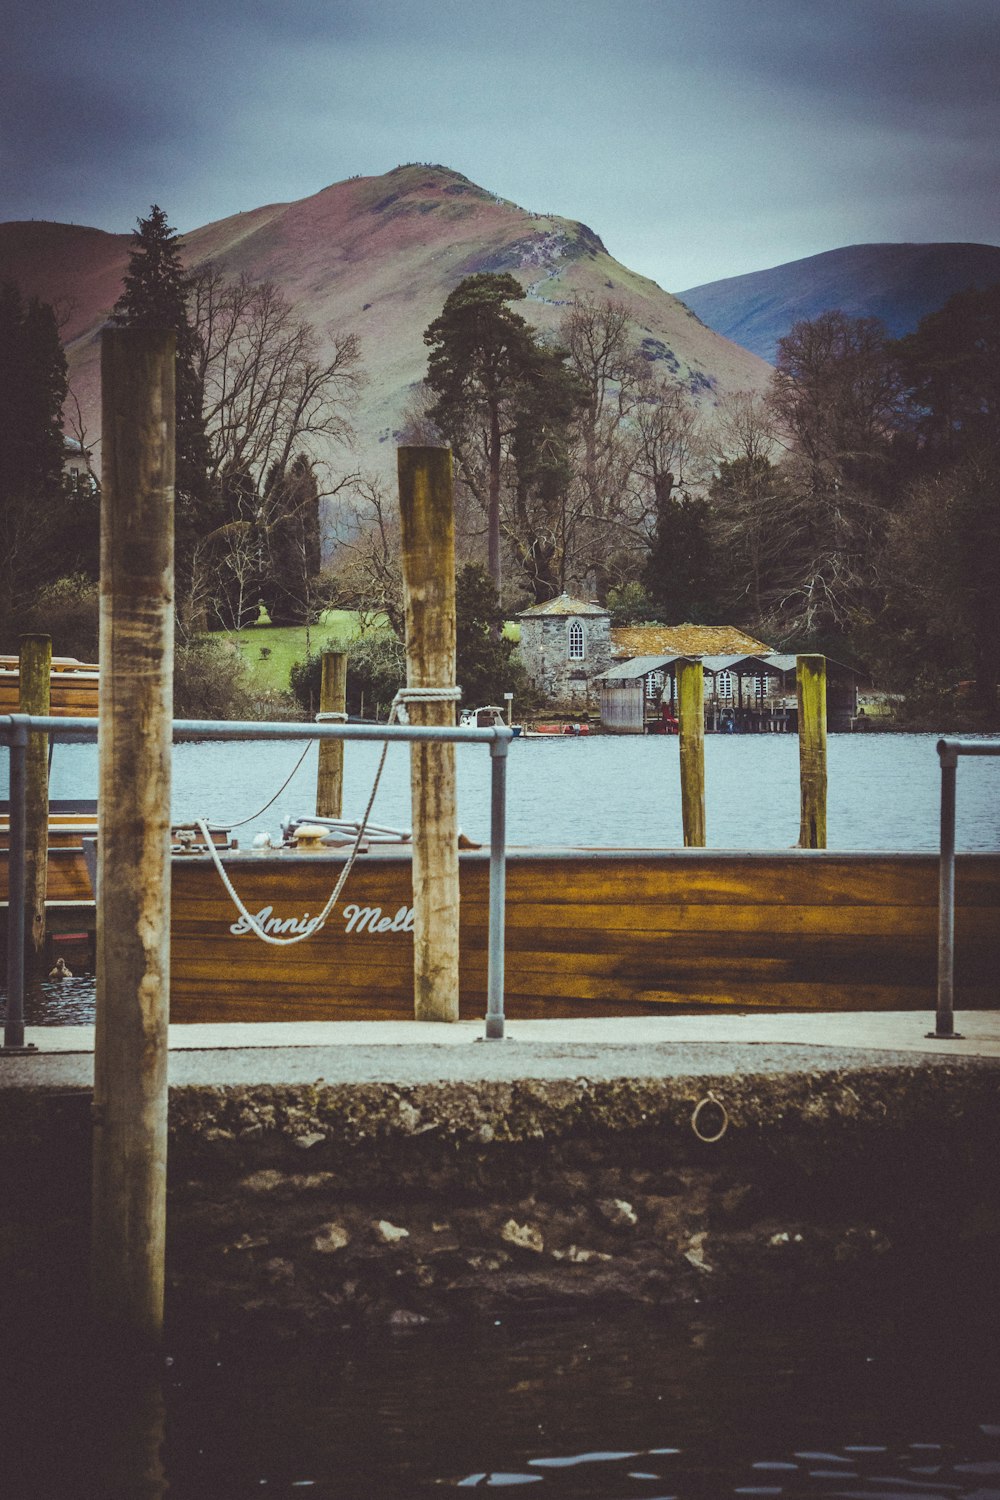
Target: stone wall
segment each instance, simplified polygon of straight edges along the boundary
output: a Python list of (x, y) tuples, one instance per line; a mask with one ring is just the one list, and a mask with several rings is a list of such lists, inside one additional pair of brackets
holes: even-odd
[[(599, 695), (593, 680), (607, 670), (611, 663), (610, 617), (603, 614), (575, 617), (556, 615), (520, 616), (520, 637), (519, 654), (531, 681), (550, 704), (571, 711), (598, 711)], [(579, 618), (585, 633), (585, 658), (572, 661), (569, 656), (568, 630), (571, 618)]]
[[(1000, 1142), (1000, 1094), (995, 1066), (940, 1063), (807, 1074), (682, 1078), (366, 1085), (183, 1087), (171, 1093), (168, 1277), (170, 1315), (175, 1324), (231, 1332), (262, 1321), (283, 1329), (377, 1323), (400, 1326), (532, 1305), (607, 1303), (666, 1304), (887, 1277), (977, 1275), (992, 1284), (1000, 1259), (1000, 1188), (994, 1168)], [(0, 1269), (9, 1298), (52, 1316), (85, 1297), (89, 1198), (89, 1091), (0, 1090)]]

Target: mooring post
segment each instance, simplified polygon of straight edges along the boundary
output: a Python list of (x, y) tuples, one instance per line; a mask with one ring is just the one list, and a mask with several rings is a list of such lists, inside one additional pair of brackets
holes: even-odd
[[(49, 796), (48, 791), (48, 758), (49, 736), (34, 731), (29, 737), (25, 766), (26, 788), (25, 815), (25, 908), (26, 914), (25, 953), (26, 965), (38, 969), (45, 955)], [(26, 715), (49, 716), (52, 649), (50, 636), (43, 634), (28, 634), (20, 637), (19, 666), (19, 712)]]
[(825, 849), (827, 845), (827, 748), (826, 659), (823, 655), (806, 654), (797, 656), (796, 661), (800, 772), (800, 825), (799, 848)]
[[(459, 1014), (459, 868), (454, 744), (412, 744), (411, 775), (413, 831), (414, 991), (415, 1019), (457, 1021)], [(401, 447), (397, 452), (402, 535), (408, 689), (455, 690), (455, 565), (451, 451), (441, 447)], [(443, 697), (438, 701), (408, 702), (411, 721), (418, 724), (455, 725), (455, 700)]]
[[(316, 814), (323, 817), (340, 818), (342, 814), (344, 747), (343, 740), (320, 739), (317, 777)], [(320, 710), (316, 721), (346, 721), (346, 689), (347, 655), (341, 651), (323, 651), (321, 659)]]
[(159, 1342), (163, 1320), (166, 1189), (173, 625), (173, 518), (175, 455), (175, 334), (158, 331), (106, 328), (101, 351), (103, 464), (101, 514), (101, 553), (97, 938), (92, 1247), (92, 1287), (97, 1320), (129, 1345), (145, 1350)]
[(677, 684), (683, 837), (685, 847), (705, 847), (706, 840), (704, 749), (704, 682), (703, 663), (699, 661), (677, 661)]

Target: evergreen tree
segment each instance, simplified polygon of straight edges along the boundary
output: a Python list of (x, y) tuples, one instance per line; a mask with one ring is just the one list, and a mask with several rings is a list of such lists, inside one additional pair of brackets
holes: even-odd
[(717, 571), (710, 531), (710, 507), (706, 499), (680, 494), (675, 496), (665, 483), (657, 494), (655, 526), (642, 582), (659, 615), (671, 623), (714, 623), (717, 613)]
[(476, 707), (488, 704), (501, 704), (503, 691), (514, 691), (520, 698), (524, 685), (523, 671), (514, 655), (515, 643), (502, 636), (503, 616), (497, 592), (487, 571), (481, 565), (467, 564), (456, 576), (456, 674), (462, 689), (462, 707)]
[(120, 326), (173, 331), (176, 335), (176, 479), (175, 537), (178, 575), (182, 581), (190, 569), (195, 543), (221, 519), (214, 513), (207, 476), (208, 454), (202, 411), (202, 389), (198, 374), (197, 337), (188, 317), (189, 281), (180, 258), (179, 239), (162, 209), (153, 204), (148, 218), (137, 221), (122, 293), (113, 311), (113, 321)]
[(525, 320), (506, 304), (526, 297), (524, 291), (509, 273), (481, 273), (464, 279), (448, 297), (441, 314), (425, 331), (424, 340), (431, 347), (426, 381), (438, 398), (429, 414), (451, 443), (460, 464), (468, 450), (480, 441), (485, 448), (487, 471), (488, 570), (498, 590), (501, 582), (500, 533), (501, 472), (505, 440), (508, 434), (505, 406), (514, 394), (535, 354), (535, 340)]
[(0, 496), (31, 495), (39, 505), (52, 501), (62, 491), (63, 453), (62, 407), (67, 393), (66, 363), (52, 307), (33, 298), (25, 305), (17, 288), (10, 283), (0, 288)]
[(64, 453), (62, 407), (67, 391), (66, 363), (52, 307), (33, 298), (25, 304), (16, 286), (0, 286), (0, 632), (5, 650), (13, 648), (41, 589), (70, 574), (97, 575), (98, 524), (96, 495), (88, 484), (74, 485), (63, 473)]

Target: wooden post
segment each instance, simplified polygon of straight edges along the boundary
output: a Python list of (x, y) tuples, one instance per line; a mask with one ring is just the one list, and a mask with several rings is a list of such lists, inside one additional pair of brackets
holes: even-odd
[(826, 661), (823, 655), (798, 655), (796, 661), (800, 770), (800, 825), (799, 848), (825, 849), (827, 845), (827, 725), (826, 702)]
[(128, 1345), (144, 1349), (159, 1341), (163, 1321), (167, 1124), (167, 1034), (169, 991), (170, 865), (173, 625), (173, 517), (175, 454), (175, 334), (108, 327), (102, 334), (102, 477), (97, 938), (92, 1247), (92, 1287), (97, 1318)]
[(704, 752), (704, 677), (702, 661), (677, 661), (677, 681), (683, 833), (685, 847), (704, 847), (706, 842)]
[[(453, 744), (415, 744), (410, 748), (413, 827), (414, 974), (415, 1019), (455, 1021), (459, 1018), (459, 895), (458, 830), (455, 779), (455, 748)], [(451, 452), (446, 448), (402, 447), (397, 451), (402, 534), (408, 687), (452, 688), (455, 684), (455, 563)], [(442, 702), (409, 705), (411, 723), (455, 725), (455, 703)]]
[[(338, 818), (342, 816), (344, 741), (332, 740), (320, 740), (317, 779), (316, 816)], [(347, 654), (341, 651), (323, 651), (321, 661), (320, 714), (346, 720), (346, 688)]]
[[(26, 755), (25, 777), (26, 783), (25, 818), (25, 960), (27, 968), (39, 968), (45, 956), (48, 831), (49, 802), (48, 793), (48, 758), (49, 736), (34, 732), (29, 737)], [(19, 713), (47, 717), (50, 711), (51, 637), (41, 634), (31, 634), (20, 637), (19, 670)]]

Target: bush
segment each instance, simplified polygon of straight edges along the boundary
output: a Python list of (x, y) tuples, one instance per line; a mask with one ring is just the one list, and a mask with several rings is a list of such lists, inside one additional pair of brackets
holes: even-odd
[[(347, 710), (350, 715), (386, 719), (395, 693), (405, 683), (405, 662), (403, 646), (395, 636), (387, 632), (367, 634), (352, 641), (346, 647), (348, 654), (347, 689)], [(308, 715), (318, 712), (321, 680), (321, 652), (313, 653), (291, 667), (290, 686), (297, 700)], [(339, 649), (327, 643), (323, 650)]]
[[(33, 603), (14, 624), (15, 633), (44, 633), (51, 637), (53, 655), (74, 657), (85, 662), (97, 662), (99, 631), (99, 589), (97, 583), (83, 575), (72, 575), (58, 579), (42, 588)], [(7, 643), (9, 650), (16, 652), (18, 648), (17, 638), (12, 637)]]
[(296, 705), (290, 695), (254, 689), (249, 670), (238, 650), (230, 643), (210, 637), (199, 637), (175, 647), (174, 666), (174, 716), (178, 718), (226, 720), (284, 720), (296, 717)]

